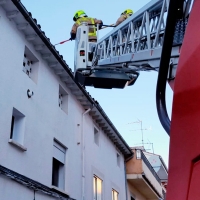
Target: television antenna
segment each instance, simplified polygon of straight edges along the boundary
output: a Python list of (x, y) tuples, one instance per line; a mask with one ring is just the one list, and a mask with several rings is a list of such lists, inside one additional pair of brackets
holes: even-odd
[(137, 121), (136, 121), (128, 123), (129, 124), (140, 123), (140, 129), (132, 130), (129, 131), (136, 131), (140, 130), (141, 131), (142, 139), (142, 144), (144, 147), (143, 133), (144, 130), (149, 130), (147, 128), (143, 129), (142, 124), (142, 120), (137, 119), (139, 120)]
[[(154, 155), (154, 150), (153, 143), (149, 142), (145, 143), (143, 143), (141, 144), (150, 144), (151, 145), (151, 149), (144, 149), (147, 150), (152, 150), (152, 151)], [(141, 143), (138, 143), (139, 144), (134, 144), (136, 145), (140, 145)]]

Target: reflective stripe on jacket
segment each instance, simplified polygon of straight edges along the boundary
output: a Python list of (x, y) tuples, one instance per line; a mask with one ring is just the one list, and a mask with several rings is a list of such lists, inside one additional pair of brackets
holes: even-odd
[(93, 18), (87, 17), (82, 17), (78, 19), (77, 19), (76, 23), (79, 25), (83, 22), (87, 22), (89, 24), (93, 24), (91, 25), (93, 26), (89, 25), (90, 27), (89, 26), (89, 31), (88, 36), (91, 37), (96, 37), (96, 33), (95, 22)]

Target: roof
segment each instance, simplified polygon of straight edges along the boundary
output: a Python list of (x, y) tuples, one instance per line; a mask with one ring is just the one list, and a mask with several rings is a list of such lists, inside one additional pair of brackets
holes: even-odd
[(24, 34), (26, 39), (33, 44), (36, 51), (40, 53), (43, 59), (47, 62), (48, 66), (54, 70), (54, 71), (67, 86), (71, 91), (71, 92), (85, 109), (92, 108), (92, 109), (89, 113), (93, 119), (116, 146), (122, 153), (126, 158), (130, 158), (133, 154), (130, 148), (113, 124), (97, 101), (93, 98), (91, 96), (75, 79), (71, 68), (70, 69), (66, 62), (56, 49), (54, 45), (51, 44), (50, 39), (46, 36), (44, 31), (41, 30), (41, 26), (38, 24), (36, 19), (32, 17), (32, 14), (26, 10), (26, 9), (20, 1), (21, 0), (0, 0), (0, 4), (6, 12), (7, 17), (14, 22), (15, 22), (18, 29), (20, 31)]

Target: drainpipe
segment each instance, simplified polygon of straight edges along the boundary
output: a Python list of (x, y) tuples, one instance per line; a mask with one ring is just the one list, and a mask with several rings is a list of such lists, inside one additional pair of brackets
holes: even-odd
[(126, 160), (124, 163), (124, 169), (125, 183), (125, 188), (126, 196), (126, 200), (128, 200), (128, 193), (127, 195), (128, 191), (127, 182), (126, 167)]
[(126, 200), (128, 200), (128, 190), (127, 179), (126, 168), (126, 164), (129, 160), (133, 158), (134, 154), (133, 152), (133, 155), (129, 157), (126, 159), (125, 159), (124, 163), (124, 167), (125, 181), (125, 188), (126, 192), (125, 190), (126, 194)]
[(82, 200), (86, 199), (85, 198), (85, 143), (84, 128), (84, 117), (90, 110), (91, 112), (91, 108), (87, 109), (82, 115), (82, 125), (81, 134), (82, 150)]

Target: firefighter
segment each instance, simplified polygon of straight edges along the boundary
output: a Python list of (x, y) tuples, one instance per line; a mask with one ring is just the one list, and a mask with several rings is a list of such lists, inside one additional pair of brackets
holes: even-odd
[(129, 17), (133, 14), (133, 11), (131, 9), (127, 9), (122, 13), (121, 14), (121, 15), (118, 19), (115, 25), (116, 26), (117, 26)]
[(74, 40), (76, 38), (76, 34), (78, 26), (83, 22), (87, 22), (88, 24), (92, 24), (92, 27), (89, 28), (89, 32), (88, 34), (90, 43), (91, 42), (96, 42), (97, 40), (96, 29), (96, 25), (99, 24), (99, 28), (100, 30), (103, 24), (102, 20), (97, 20), (96, 18), (92, 18), (88, 17), (84, 11), (82, 10), (80, 10), (76, 12), (73, 18), (73, 21), (75, 21), (74, 25), (72, 26), (71, 33), (71, 40)]

